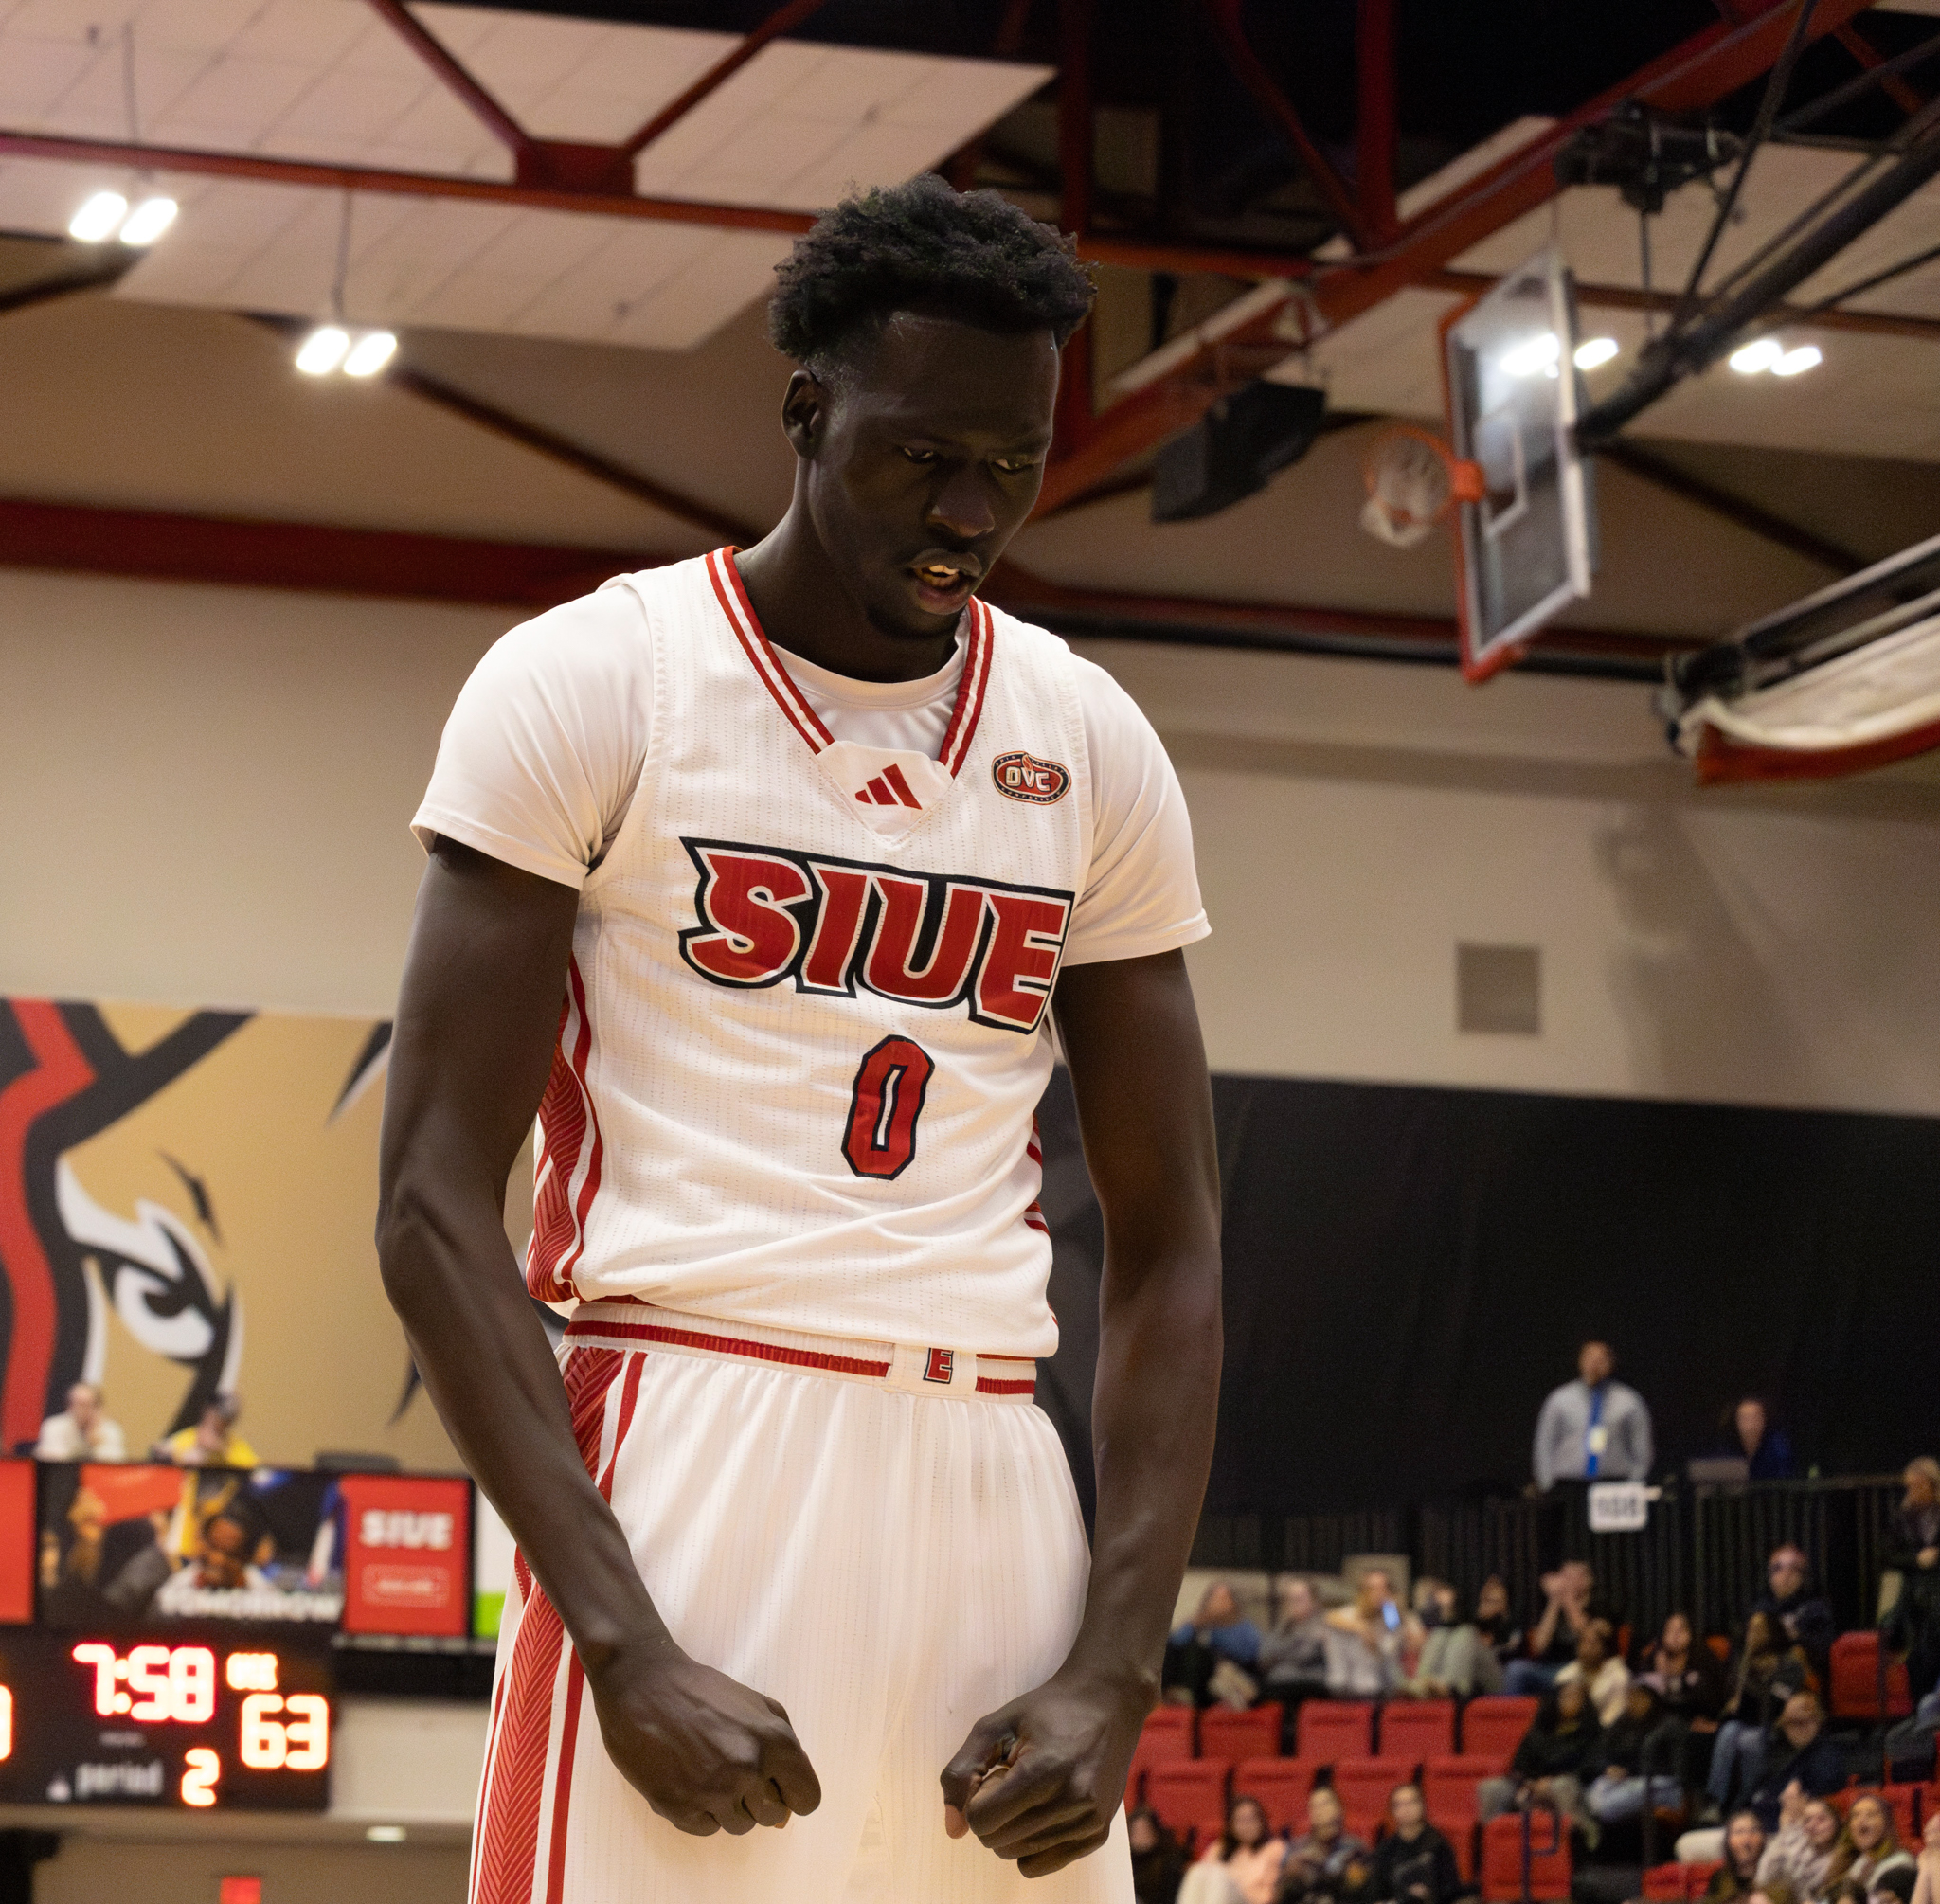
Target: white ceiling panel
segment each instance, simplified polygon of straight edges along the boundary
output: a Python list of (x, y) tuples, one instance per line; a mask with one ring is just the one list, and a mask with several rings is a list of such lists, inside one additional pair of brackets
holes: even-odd
[[(821, 210), (850, 184), (892, 183), (939, 160), (1038, 88), (1050, 75), (1048, 68), (781, 42), (773, 43), (636, 161), (636, 189), (642, 193)], [(883, 124), (921, 128), (927, 135), (904, 142), (877, 135)]]
[[(512, 156), (365, 0), (24, 0), (0, 6), (0, 121), (19, 129), (149, 141), (398, 170), (510, 178)], [(787, 238), (459, 202), (370, 197), (356, 205), (344, 305), (352, 322), (454, 326), (678, 349), (693, 345), (767, 287)], [(939, 160), (1043, 83), (1048, 69), (776, 41), (637, 160), (638, 189), (649, 194), (816, 210), (854, 186), (898, 181)], [(534, 136), (595, 143), (622, 141), (737, 45), (735, 37), (430, 2), (417, 15)], [(329, 312), (342, 200), (336, 194), (241, 181), (191, 178), (172, 182), (183, 209), (173, 230), (121, 280), (118, 296), (321, 316)], [(87, 189), (117, 175), (35, 164), (0, 167), (0, 227), (59, 233)], [(130, 126), (124, 96), (124, 23), (132, 35), (138, 123)]]

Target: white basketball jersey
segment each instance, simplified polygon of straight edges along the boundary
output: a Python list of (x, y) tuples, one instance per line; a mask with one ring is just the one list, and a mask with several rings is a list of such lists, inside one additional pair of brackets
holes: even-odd
[(766, 642), (727, 550), (620, 581), (639, 599), (655, 695), (652, 738), (626, 819), (584, 888), (558, 1050), (543, 1106), (529, 1285), (546, 1300), (626, 1297), (754, 1325), (1041, 1357), (1055, 1351), (1057, 1330), (1044, 1299), (1051, 1248), (1034, 1204), (1041, 1177), (1032, 1119), (1052, 1066), (1046, 1008), (1092, 846), (1091, 784), (1073, 663), (1063, 641), (973, 601), (966, 617), (967, 656), (941, 759), (835, 741)]

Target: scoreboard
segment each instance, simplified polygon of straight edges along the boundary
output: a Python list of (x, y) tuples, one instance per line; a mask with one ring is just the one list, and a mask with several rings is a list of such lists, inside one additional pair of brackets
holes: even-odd
[(328, 1639), (320, 1634), (294, 1644), (285, 1628), (267, 1638), (247, 1628), (172, 1626), (157, 1633), (118, 1631), (100, 1637), (29, 1627), (0, 1631), (0, 1803), (209, 1809), (323, 1811), (328, 1805), (334, 1703)]

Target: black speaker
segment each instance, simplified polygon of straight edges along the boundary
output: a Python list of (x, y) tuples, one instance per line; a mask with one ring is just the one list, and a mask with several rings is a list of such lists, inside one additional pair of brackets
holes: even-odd
[(1325, 408), (1325, 394), (1320, 388), (1256, 381), (1215, 402), (1196, 424), (1162, 444), (1156, 459), (1151, 518), (1156, 523), (1196, 519), (1213, 514), (1263, 488), (1273, 475), (1300, 459), (1315, 441)]

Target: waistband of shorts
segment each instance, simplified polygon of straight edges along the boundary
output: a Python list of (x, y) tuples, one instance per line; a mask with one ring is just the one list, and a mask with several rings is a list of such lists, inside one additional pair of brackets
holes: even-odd
[(564, 1347), (672, 1353), (706, 1359), (759, 1362), (798, 1372), (933, 1397), (1024, 1403), (1034, 1400), (1036, 1363), (1033, 1358), (994, 1356), (944, 1345), (907, 1344), (783, 1330), (726, 1321), (624, 1298), (579, 1302), (566, 1324)]

